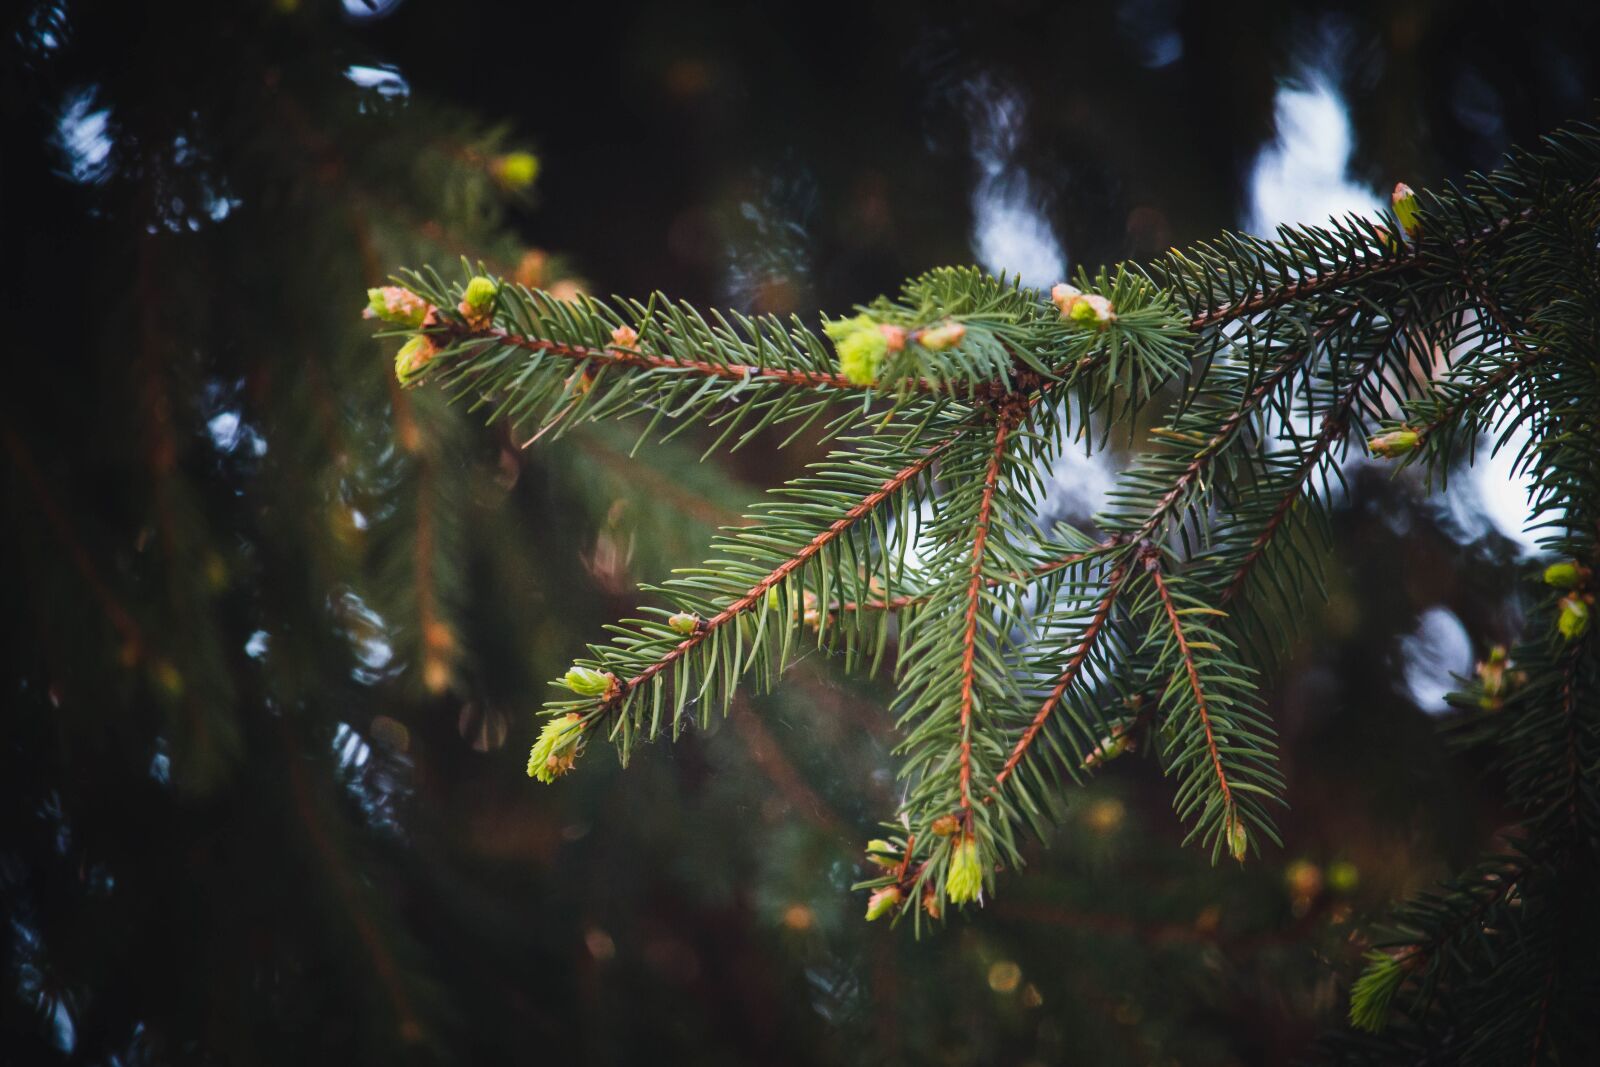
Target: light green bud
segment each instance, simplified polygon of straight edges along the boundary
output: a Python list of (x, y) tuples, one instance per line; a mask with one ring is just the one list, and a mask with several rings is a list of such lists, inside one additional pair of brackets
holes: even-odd
[(574, 666), (563, 676), (563, 684), (573, 692), (582, 696), (602, 696), (610, 689), (613, 680), (611, 675), (597, 670), (580, 666)]
[(531, 750), (527, 770), (529, 776), (547, 784), (571, 770), (578, 754), (579, 745), (582, 739), (581, 717), (574, 712), (548, 720)]
[(1555, 588), (1569, 590), (1577, 588), (1584, 584), (1588, 577), (1588, 569), (1573, 561), (1563, 561), (1552, 564), (1545, 569), (1543, 577), (1545, 584)]
[(1566, 640), (1576, 640), (1586, 633), (1590, 621), (1591, 609), (1585, 599), (1575, 594), (1570, 594), (1560, 600), (1560, 613), (1558, 619), (1558, 631)]
[(482, 276), (474, 276), (466, 285), (463, 296), (462, 305), (471, 312), (484, 312), (492, 306), (498, 291), (498, 286), (492, 279)]
[(1412, 189), (1402, 181), (1395, 186), (1391, 199), (1392, 207), (1399, 222), (1408, 235), (1416, 235), (1420, 228), (1417, 197)]
[(1249, 845), (1249, 838), (1248, 833), (1241, 820), (1235, 815), (1230, 820), (1227, 831), (1227, 842), (1230, 853), (1236, 861), (1243, 863), (1247, 857)]
[(1367, 442), (1369, 450), (1376, 455), (1387, 458), (1392, 458), (1404, 455), (1415, 449), (1421, 438), (1416, 431), (1408, 429), (1400, 429), (1373, 436)]
[(946, 892), (951, 903), (960, 904), (976, 900), (980, 897), (983, 886), (983, 871), (976, 838), (968, 834), (955, 845), (951, 858), (946, 881)]
[(432, 359), (437, 351), (435, 343), (428, 335), (418, 334), (408, 339), (397, 352), (395, 359), (395, 371), (398, 382), (403, 386), (409, 385)]
[(898, 887), (891, 885), (879, 889), (870, 896), (866, 914), (867, 921), (875, 921), (897, 909), (903, 899), (903, 895)]

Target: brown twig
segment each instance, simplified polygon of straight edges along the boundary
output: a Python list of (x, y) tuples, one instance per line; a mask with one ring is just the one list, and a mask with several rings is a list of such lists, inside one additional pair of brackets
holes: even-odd
[(1282, 286), (1253, 293), (1249, 296), (1199, 313), (1190, 319), (1190, 328), (1195, 331), (1273, 308), (1310, 294), (1340, 287), (1361, 279), (1379, 276), (1414, 266), (1421, 261), (1421, 253), (1414, 249), (1408, 253), (1393, 259), (1377, 259), (1355, 262), (1339, 270), (1308, 275)]
[(1159, 554), (1151, 548), (1144, 553), (1146, 571), (1151, 577), (1171, 628), (1187, 673), (1189, 684), (1196, 700), (1197, 709), (1204, 731), (1209, 757), (1224, 800), (1224, 805), (1231, 820), (1233, 805), (1232, 790), (1221, 762), (1203, 689), (1196, 664), (1178, 615), (1176, 607), (1163, 575)]
[(960, 802), (963, 809), (971, 812), (971, 734), (974, 697), (977, 624), (985, 582), (983, 572), (984, 554), (1007, 438), (1021, 416), (1020, 406), (1007, 406), (997, 418), (994, 442), (986, 472), (976, 519), (966, 609), (960, 687), (961, 750), (960, 755)]
[[(1324, 418), (1322, 428), (1299, 468), (1292, 484), (1280, 500), (1266, 524), (1254, 540), (1222, 595), (1220, 603), (1225, 606), (1237, 596), (1295, 503), (1300, 499), (1300, 489), (1311, 476), (1322, 458), (1335, 443), (1343, 438), (1347, 430), (1349, 416), (1370, 374), (1383, 363), (1376, 353), (1355, 377)], [(1400, 324), (1394, 324), (1385, 340), (1383, 349), (1403, 332)]]
[(702, 625), (665, 655), (628, 680), (620, 683), (601, 705), (608, 710), (614, 707), (633, 689), (648, 682), (685, 655), (721, 627), (760, 602), (768, 592), (873, 510), (887, 498), (930, 467), (935, 460), (965, 435), (965, 429), (956, 432), (884, 481), (880, 487), (860, 500), (842, 516), (812, 538), (808, 544), (752, 586), (748, 591)]
[[(628, 366), (649, 370), (670, 370), (683, 371), (707, 377), (739, 381), (762, 380), (806, 388), (863, 391), (872, 387), (853, 383), (840, 374), (738, 364), (724, 364), (701, 360), (684, 360), (630, 349), (566, 344), (547, 340), (525, 338), (498, 327), (475, 329), (451, 322), (444, 333), (453, 340), (470, 343), (479, 341), (515, 347), (565, 358), (577, 363), (587, 362), (599, 365)], [(938, 391), (931, 383), (917, 382), (912, 387), (922, 391)]]
[[(1304, 276), (1288, 284), (1255, 292), (1248, 296), (1201, 312), (1190, 318), (1190, 328), (1196, 331), (1273, 308), (1315, 292), (1339, 288), (1352, 282), (1411, 268), (1421, 263), (1424, 257), (1420, 246), (1413, 245), (1405, 253), (1393, 258), (1375, 258), (1353, 262), (1342, 269)], [(1529, 207), (1453, 242), (1453, 248), (1460, 253), (1502, 234), (1514, 224), (1531, 216), (1533, 209)]]
[(1126, 573), (1127, 563), (1126, 559), (1118, 562), (1110, 574), (1106, 593), (1086, 629), (1077, 649), (1058, 680), (1009, 756), (996, 778), (995, 789), (999, 788), (1014, 771), (1026, 754), (1034, 740), (1081, 671), (1097, 640), (1109, 619)]

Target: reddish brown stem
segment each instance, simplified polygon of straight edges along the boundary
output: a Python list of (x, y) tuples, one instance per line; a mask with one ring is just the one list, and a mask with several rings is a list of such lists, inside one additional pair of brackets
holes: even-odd
[(1209, 756), (1223, 796), (1225, 806), (1231, 814), (1233, 806), (1232, 790), (1221, 761), (1198, 671), (1179, 618), (1176, 607), (1163, 575), (1158, 556), (1152, 551), (1146, 558), (1146, 566), (1166, 614), (1186, 670), (1190, 687), (1196, 699), (1197, 710), (1204, 730)]
[(613, 707), (636, 687), (648, 682), (700, 644), (719, 628), (762, 601), (767, 592), (815, 556), (894, 493), (920, 474), (964, 435), (965, 431), (959, 431), (897, 472), (812, 539), (807, 545), (752, 586), (748, 591), (706, 622), (669, 652), (635, 676), (620, 684), (613, 695), (606, 699), (604, 706)]
[(1224, 607), (1243, 590), (1244, 584), (1299, 498), (1299, 490), (1310, 477), (1323, 456), (1346, 432), (1350, 412), (1372, 372), (1382, 367), (1381, 353), (1398, 337), (1405, 337), (1404, 320), (1392, 324), (1382, 345), (1373, 354), (1325, 416), (1318, 438), (1300, 466), (1295, 481), (1279, 502), (1264, 528), (1257, 536), (1223, 593), (1220, 602)]
[(1375, 355), (1341, 396), (1334, 407), (1325, 417), (1322, 430), (1300, 466), (1293, 484), (1279, 501), (1267, 523), (1254, 540), (1222, 595), (1221, 604), (1228, 604), (1241, 590), (1295, 503), (1300, 499), (1300, 489), (1310, 477), (1325, 454), (1346, 432), (1349, 413), (1371, 371), (1381, 363)]
[(960, 802), (963, 810), (971, 810), (971, 738), (974, 697), (977, 624), (985, 582), (983, 571), (984, 553), (1007, 439), (1020, 416), (1020, 409), (1008, 406), (999, 416), (976, 519), (967, 599), (960, 688), (961, 751), (960, 756)]
[(1341, 269), (1307, 276), (1286, 285), (1254, 293), (1249, 296), (1202, 312), (1191, 318), (1189, 325), (1194, 331), (1273, 308), (1311, 294), (1339, 287), (1360, 279), (1379, 276), (1416, 265), (1421, 259), (1420, 252), (1414, 249), (1397, 258), (1355, 262)]
[(1009, 756), (996, 778), (995, 787), (999, 788), (1022, 761), (1033, 742), (1082, 670), (1098, 638), (1108, 622), (1126, 572), (1127, 562), (1125, 558), (1114, 567), (1109, 577), (1107, 591), (1085, 631), (1077, 649), (1058, 680)]
[(1268, 394), (1300, 365), (1301, 358), (1313, 352), (1327, 330), (1353, 315), (1353, 309), (1347, 309), (1322, 325), (1304, 348), (1291, 354), (1262, 378), (1241, 400), (1239, 408), (1228, 417), (1194, 457), (1138, 530), (1129, 536), (1130, 541), (1139, 542), (1153, 538), (1165, 518), (1184, 498), (1189, 489), (1212, 463), (1244, 422), (1257, 409)]
[[(1307, 276), (1286, 285), (1256, 292), (1251, 295), (1197, 314), (1190, 321), (1191, 330), (1198, 330), (1276, 307), (1312, 293), (1337, 288), (1355, 281), (1408, 269), (1424, 261), (1421, 248), (1414, 244), (1404, 253), (1394, 257), (1355, 261), (1340, 269)], [(1514, 215), (1505, 217), (1452, 243), (1456, 251), (1461, 252), (1503, 233), (1513, 224), (1529, 217), (1534, 209), (1530, 207)]]
[[(758, 379), (799, 387), (862, 391), (871, 387), (853, 383), (840, 374), (738, 364), (724, 364), (698, 360), (682, 360), (671, 357), (612, 347), (602, 348), (520, 337), (499, 327), (477, 329), (452, 324), (447, 335), (459, 341), (484, 341), (541, 352), (579, 362), (587, 362), (602, 365), (627, 366), (650, 370), (666, 369), (691, 372), (702, 376), (739, 381)], [(934, 391), (932, 384), (918, 382), (914, 387), (921, 390)]]

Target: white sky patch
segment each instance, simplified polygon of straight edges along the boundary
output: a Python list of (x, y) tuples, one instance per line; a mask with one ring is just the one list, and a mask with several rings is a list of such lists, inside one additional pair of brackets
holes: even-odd
[(1025, 107), (1018, 93), (994, 87), (986, 78), (970, 83), (971, 147), (980, 174), (972, 195), (974, 225), (972, 243), (978, 263), (994, 274), (1019, 275), (1024, 286), (1047, 287), (1066, 278), (1066, 257), (1041, 208), (1042, 196), (1015, 160)]
[(1466, 629), (1455, 614), (1443, 606), (1435, 606), (1423, 613), (1414, 632), (1401, 638), (1400, 645), (1405, 685), (1414, 703), (1424, 712), (1439, 713), (1448, 709), (1444, 696), (1458, 687), (1457, 676), (1467, 675), (1473, 667), (1472, 645)]
[(1472, 481), (1481, 511), (1504, 536), (1518, 543), (1525, 554), (1536, 554), (1538, 550), (1538, 531), (1530, 531), (1525, 528), (1531, 516), (1530, 499), (1533, 483), (1532, 472), (1517, 473), (1514, 468), (1517, 456), (1528, 440), (1526, 427), (1519, 427), (1499, 450), (1491, 456), (1493, 440), (1482, 439), (1472, 470)]
[(1539, 553), (1539, 531), (1525, 528), (1531, 518), (1531, 493), (1533, 482), (1531, 473), (1515, 471), (1516, 458), (1529, 439), (1527, 429), (1519, 426), (1496, 453), (1493, 447), (1495, 439), (1487, 435), (1480, 438), (1472, 465), (1453, 476), (1444, 502), (1447, 513), (1457, 531), (1453, 534), (1463, 543), (1474, 541), (1494, 530), (1517, 544), (1525, 556)]
[(1275, 107), (1276, 142), (1260, 153), (1250, 180), (1252, 211), (1245, 228), (1258, 235), (1271, 236), (1279, 224), (1320, 223), (1335, 215), (1377, 213), (1382, 203), (1372, 191), (1347, 177), (1353, 145), (1352, 129), (1346, 103), (1323, 73), (1311, 72), (1302, 87), (1284, 86), (1277, 91)]
[(1052, 461), (1046, 497), (1040, 510), (1046, 515), (1067, 515), (1088, 518), (1102, 511), (1115, 484), (1115, 476), (1107, 461), (1107, 451), (1102, 448), (1086, 456), (1081, 446), (1069, 445)]
[[(1278, 225), (1303, 223), (1321, 224), (1331, 217), (1349, 214), (1376, 215), (1383, 206), (1377, 194), (1347, 177), (1354, 139), (1347, 104), (1324, 72), (1307, 71), (1300, 86), (1281, 86), (1275, 101), (1276, 141), (1260, 153), (1250, 180), (1251, 213), (1245, 228), (1261, 236), (1271, 236)], [(1458, 481), (1452, 481), (1449, 508), (1467, 538), (1474, 539), (1486, 533), (1490, 525), (1530, 554), (1537, 550), (1536, 537), (1523, 528), (1529, 517), (1530, 477), (1513, 475), (1512, 465), (1526, 435), (1515, 436), (1491, 458), (1492, 440), (1481, 441), (1472, 466)]]

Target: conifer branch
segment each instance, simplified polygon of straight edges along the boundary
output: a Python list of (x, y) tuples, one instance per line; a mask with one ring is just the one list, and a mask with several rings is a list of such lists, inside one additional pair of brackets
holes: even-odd
[[(733, 363), (717, 363), (702, 359), (683, 359), (648, 353), (636, 347), (608, 346), (604, 347), (569, 344), (520, 336), (499, 327), (475, 329), (452, 321), (441, 328), (442, 335), (454, 344), (488, 343), (508, 346), (564, 359), (574, 364), (594, 368), (611, 366), (684, 373), (690, 375), (745, 383), (757, 379), (792, 387), (863, 392), (870, 389), (870, 385), (851, 383), (842, 374)], [(926, 391), (935, 391), (924, 383), (916, 383), (911, 388)]]
[(1128, 569), (1128, 560), (1124, 557), (1114, 565), (1110, 573), (1105, 594), (1085, 630), (1074, 655), (1015, 746), (996, 777), (995, 788), (1002, 786), (1020, 764), (1049, 718), (1059, 705), (1065, 693), (1079, 677), (1101, 633), (1108, 623)]
[(1364, 360), (1361, 367), (1324, 415), (1321, 428), (1311, 447), (1303, 453), (1288, 484), (1280, 489), (1278, 501), (1267, 521), (1256, 535), (1223, 588), (1219, 598), (1219, 606), (1226, 606), (1240, 594), (1254, 569), (1260, 562), (1296, 503), (1301, 500), (1301, 491), (1334, 446), (1344, 441), (1349, 433), (1349, 420), (1358, 400), (1373, 374), (1384, 366), (1380, 353), (1398, 336), (1404, 336), (1404, 325), (1397, 322), (1378, 351)]
[(1227, 821), (1230, 831), (1234, 824), (1233, 807), (1233, 791), (1219, 753), (1205, 690), (1202, 684), (1199, 671), (1176, 606), (1163, 576), (1161, 560), (1157, 551), (1147, 550), (1142, 553), (1145, 571), (1151, 578), (1170, 627), (1171, 631), (1203, 731), (1210, 764), (1223, 799)]
[(1443, 428), (1453, 423), (1465, 413), (1476, 410), (1512, 382), (1522, 377), (1528, 370), (1548, 357), (1548, 349), (1529, 346), (1518, 339), (1498, 302), (1482, 283), (1472, 282), (1471, 287), (1476, 294), (1482, 308), (1487, 311), (1505, 339), (1520, 355), (1514, 360), (1502, 363), (1471, 386), (1459, 391), (1448, 401), (1427, 412), (1415, 428), (1419, 445), (1425, 443)]
[[(770, 686), (800, 638), (868, 673), (892, 662), (904, 801), (874, 855), (887, 873), (870, 881), (869, 917), (942, 914), (942, 903), (978, 903), (1001, 866), (1020, 867), (1019, 826), (1046, 834), (1060, 784), (1129, 749), (1140, 730), (1176, 783), (1173, 804), (1189, 836), (1241, 860), (1277, 835), (1268, 813), (1284, 792), (1254, 669), (1270, 664), (1252, 634), (1275, 646), (1321, 580), (1319, 560), (1293, 538), (1325, 533), (1329, 499), (1352, 434), (1402, 414), (1409, 424), (1368, 440), (1373, 455), (1411, 457), (1443, 472), (1468, 429), (1475, 438), (1513, 395), (1541, 465), (1534, 512), (1556, 531), (1546, 541), (1575, 561), (1594, 557), (1593, 464), (1581, 442), (1595, 430), (1585, 368), (1535, 371), (1596, 348), (1595, 299), (1573, 278), (1600, 280), (1594, 237), (1600, 136), (1585, 129), (1435, 197), (1398, 190), (1394, 216), (1281, 229), (1275, 242), (1231, 234), (1153, 265), (1083, 275), (1045, 295), (971, 269), (932, 271), (814, 332), (799, 321), (710, 314), (667, 301), (566, 301), (480, 277), (454, 287), (430, 273), (406, 276), (410, 296), (437, 311), (414, 331), (405, 372), (433, 374), (456, 392), (489, 398), (490, 414), (555, 435), (585, 421), (642, 414), (655, 426), (708, 425), (736, 447), (763, 429), (792, 421), (848, 442), (741, 527), (723, 531), (715, 558), (654, 590), (670, 606), (610, 628), (616, 636), (574, 667), (529, 769), (551, 778), (576, 754), (566, 721), (605, 723), (625, 759), (634, 739), (677, 730), (688, 705), (725, 707), (747, 674)], [(1585, 657), (1565, 683), (1557, 639), (1518, 647), (1520, 689), (1504, 694), (1504, 651), (1494, 662), (1494, 705), (1519, 711), (1471, 721), (1509, 754), (1502, 766), (1534, 829), (1559, 815), (1585, 826), (1599, 744), (1576, 714), (1594, 674), (1583, 630), (1590, 590), (1571, 579), (1540, 617)], [(1057, 542), (1039, 535), (1036, 517), (1050, 458), (1090, 421), (1130, 425), (1142, 404), (1176, 384), (1179, 400), (1114, 490), (1098, 541), (1068, 527)], [(1403, 974), (1390, 958), (1359, 986), (1363, 1021), (1380, 1017)], [(1463, 894), (1417, 911), (1422, 936), (1487, 905), (1469, 882)], [(1496, 293), (1538, 310), (1534, 335), (1517, 334)]]
[(990, 460), (985, 474), (980, 504), (978, 508), (973, 543), (970, 576), (966, 594), (965, 630), (962, 642), (960, 697), (961, 754), (960, 759), (960, 803), (963, 810), (971, 810), (972, 717), (978, 621), (984, 587), (984, 553), (993, 506), (1008, 436), (1020, 417), (1022, 409), (1015, 405), (1008, 405), (998, 415)]
[(1314, 332), (1304, 345), (1292, 351), (1259, 380), (1240, 400), (1236, 409), (1221, 422), (1177, 476), (1140, 525), (1124, 536), (1127, 543), (1136, 545), (1157, 537), (1165, 520), (1187, 500), (1188, 496), (1250, 417), (1258, 412), (1268, 396), (1314, 355), (1326, 332), (1349, 318), (1354, 311), (1354, 305), (1346, 305), (1327, 323)]
[(1196, 332), (1225, 324), (1236, 319), (1259, 314), (1314, 295), (1347, 287), (1363, 280), (1380, 277), (1414, 267), (1422, 261), (1420, 252), (1413, 250), (1400, 255), (1377, 255), (1353, 261), (1337, 269), (1306, 274), (1286, 283), (1266, 288), (1218, 306), (1205, 309), (1189, 319), (1189, 327)]
[(742, 595), (705, 622), (696, 625), (694, 632), (671, 650), (638, 673), (624, 680), (599, 704), (602, 711), (613, 711), (633, 691), (651, 681), (722, 628), (753, 608), (765, 603), (768, 593), (876, 509), (888, 498), (925, 471), (964, 435), (959, 432), (927, 450), (916, 460), (899, 469), (872, 492), (865, 496), (797, 552), (791, 555), (756, 582)]

